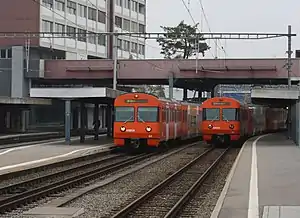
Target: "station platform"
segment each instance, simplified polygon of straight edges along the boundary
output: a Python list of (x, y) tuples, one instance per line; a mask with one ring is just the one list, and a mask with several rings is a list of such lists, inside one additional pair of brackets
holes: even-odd
[(296, 218), (300, 217), (300, 190), (299, 186), (300, 176), (300, 150), (293, 141), (287, 139), (285, 133), (276, 133), (255, 137), (247, 141), (243, 146), (236, 160), (228, 177), (225, 185), (212, 214), (210, 218)]
[(0, 135), (0, 145), (4, 145), (6, 144), (20, 142), (24, 142), (40, 140), (44, 140), (52, 138), (61, 137), (64, 135), (60, 132), (34, 132), (32, 133), (28, 133), (10, 134), (5, 134)]
[(28, 169), (34, 167), (40, 166), (69, 159), (80, 156), (87, 155), (105, 150), (109, 150), (113, 146), (111, 138), (106, 137), (106, 135), (100, 135), (98, 140), (94, 140), (92, 136), (87, 136), (84, 144), (79, 142), (80, 137), (71, 137), (72, 143), (71, 145), (66, 145), (64, 139), (49, 142), (5, 149), (0, 150), (0, 175), (20, 170), (21, 169)]

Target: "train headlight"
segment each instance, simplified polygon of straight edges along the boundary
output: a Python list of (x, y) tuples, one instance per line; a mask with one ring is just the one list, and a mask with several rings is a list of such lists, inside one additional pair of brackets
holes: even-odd
[(229, 127), (230, 129), (234, 129), (234, 125), (232, 124), (230, 124)]
[(209, 129), (212, 129), (213, 127), (210, 123), (208, 126)]
[(149, 132), (153, 131), (152, 130), (152, 128), (148, 126), (147, 128), (146, 126), (146, 131)]
[(125, 132), (126, 130), (127, 129), (123, 126), (121, 126), (120, 129), (121, 132)]

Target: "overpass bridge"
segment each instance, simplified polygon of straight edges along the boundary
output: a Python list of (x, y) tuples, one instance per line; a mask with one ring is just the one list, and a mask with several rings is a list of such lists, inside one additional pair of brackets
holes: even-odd
[[(151, 84), (162, 84), (185, 89), (210, 91), (218, 84), (287, 84), (288, 73), (286, 67), (287, 59), (278, 58), (276, 59), (218, 59), (184, 60), (180, 59), (174, 60), (159, 59), (153, 60), (118, 60), (117, 75), (118, 84), (128, 84), (132, 85)], [(33, 84), (51, 84), (82, 83), (101, 85), (105, 85), (112, 84), (113, 76), (113, 60), (36, 60), (41, 63), (31, 64), (36, 67), (30, 71), (27, 76), (32, 79)], [(297, 83), (300, 77), (300, 59), (292, 59), (291, 78), (292, 82)]]

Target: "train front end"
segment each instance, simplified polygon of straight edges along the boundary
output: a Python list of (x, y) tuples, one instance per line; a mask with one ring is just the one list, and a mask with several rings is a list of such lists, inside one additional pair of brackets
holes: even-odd
[(116, 98), (114, 107), (115, 107), (114, 134), (114, 143), (116, 147), (121, 147), (127, 149), (140, 149), (148, 147), (157, 147), (160, 142), (160, 135), (161, 125), (159, 122), (159, 117), (160, 111), (159, 109), (160, 103), (157, 97), (148, 94), (142, 93), (130, 93), (119, 96), (120, 97)]
[(240, 104), (235, 100), (230, 98), (222, 97), (216, 97), (206, 100), (202, 105), (202, 115), (203, 113), (202, 122), (202, 128), (203, 140), (209, 144), (218, 145), (228, 145), (232, 142), (239, 141), (241, 137), (241, 133), (240, 131), (241, 127), (240, 116)]

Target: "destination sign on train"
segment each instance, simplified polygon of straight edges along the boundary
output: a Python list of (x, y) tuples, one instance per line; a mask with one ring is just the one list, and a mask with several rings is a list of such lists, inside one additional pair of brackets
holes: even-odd
[(127, 99), (126, 98), (125, 103), (148, 103), (148, 100), (146, 99)]
[(225, 105), (230, 105), (230, 102), (212, 102), (212, 105), (218, 106)]

